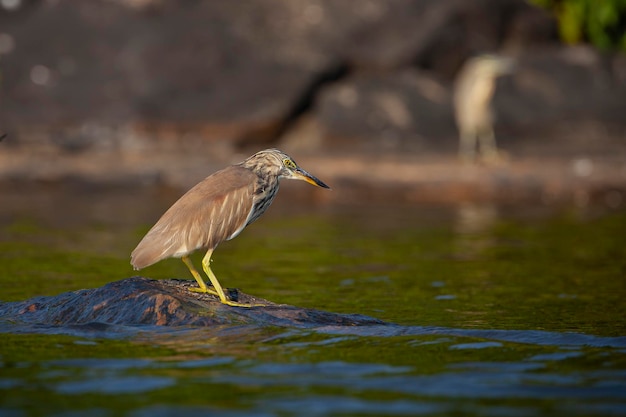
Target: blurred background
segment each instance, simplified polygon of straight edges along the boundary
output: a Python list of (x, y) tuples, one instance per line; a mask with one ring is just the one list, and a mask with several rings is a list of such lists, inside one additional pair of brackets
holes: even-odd
[[(345, 416), (350, 415), (567, 416), (626, 415), (626, 35), (626, 4), (621, 0), (0, 0), (0, 334), (0, 415), (21, 416)], [(188, 188), (215, 171), (270, 146), (286, 151), (305, 169), (333, 187), (330, 191), (287, 180), (267, 213), (235, 239), (218, 246), (211, 265), (222, 285), (279, 303), (346, 314), (362, 314), (395, 324), (389, 333), (378, 327), (331, 326), (329, 334), (307, 327), (228, 324), (204, 327), (135, 326), (123, 317), (104, 323), (28, 323), (30, 307), (46, 313), (66, 308), (63, 292), (97, 288), (119, 298), (112, 283), (139, 273), (146, 277), (192, 279), (183, 261), (165, 260), (138, 272), (132, 270), (128, 256), (156, 220)], [(1, 316), (2, 308), (27, 299), (18, 316)], [(75, 304), (89, 303), (89, 297), (74, 297)]]
[[(187, 188), (213, 171), (266, 147), (279, 147), (340, 192), (317, 195), (330, 200), (359, 201), (365, 194), (369, 199), (412, 201), (506, 200), (598, 202), (616, 207), (626, 204), (626, 67), (625, 8), (621, 1), (561, 0), (487, 0), (467, 1), (445, 0), (252, 0), (246, 1), (98, 0), (0, 0), (0, 131), (9, 134), (0, 144), (0, 180), (56, 182), (71, 179), (100, 184), (156, 184)], [(470, 94), (468, 108), (492, 109), (488, 123), (495, 135), (499, 158), (458, 157), (459, 135), (454, 96), (463, 69), (473, 57), (488, 54), (513, 61), (511, 70), (487, 79), (486, 89)]]

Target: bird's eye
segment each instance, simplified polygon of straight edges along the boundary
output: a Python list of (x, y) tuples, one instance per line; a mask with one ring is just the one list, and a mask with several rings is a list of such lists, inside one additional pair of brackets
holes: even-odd
[(284, 166), (291, 169), (295, 169), (296, 168), (296, 164), (290, 159), (284, 159), (283, 162)]

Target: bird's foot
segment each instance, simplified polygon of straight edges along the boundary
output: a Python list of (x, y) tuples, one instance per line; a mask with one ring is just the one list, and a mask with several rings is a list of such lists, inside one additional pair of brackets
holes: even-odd
[(236, 302), (228, 300), (220, 300), (223, 304), (235, 307), (242, 307), (246, 308), (257, 307), (265, 307), (268, 305), (264, 304), (256, 303), (251, 303), (249, 304)]
[(207, 287), (203, 288), (197, 287), (191, 287), (193, 288), (188, 288), (189, 291), (204, 294), (211, 294), (219, 297), (219, 296), (218, 292), (212, 289), (210, 289)]
[(225, 299), (221, 299), (221, 302), (224, 304), (235, 307), (242, 307), (246, 308), (255, 307), (263, 307), (267, 306), (266, 304), (256, 303), (242, 303), (238, 301), (239, 293), (237, 289), (225, 289)]
[(203, 288), (197, 287), (187, 288), (192, 292), (204, 294), (211, 294), (217, 296), (223, 304), (235, 307), (243, 307), (247, 308), (254, 307), (263, 307), (267, 306), (266, 304), (254, 303), (241, 303), (236, 301), (232, 301), (227, 298), (222, 298), (218, 292), (214, 290), (207, 287)]

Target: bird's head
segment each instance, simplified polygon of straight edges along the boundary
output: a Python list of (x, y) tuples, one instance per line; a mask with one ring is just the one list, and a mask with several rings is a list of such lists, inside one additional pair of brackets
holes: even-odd
[(298, 166), (296, 162), (289, 156), (283, 152), (277, 149), (269, 149), (256, 153), (243, 162), (243, 166), (247, 167), (251, 169), (261, 176), (266, 176), (273, 175), (279, 178), (285, 178), (305, 181), (315, 186), (323, 188), (330, 189), (330, 187), (314, 176)]

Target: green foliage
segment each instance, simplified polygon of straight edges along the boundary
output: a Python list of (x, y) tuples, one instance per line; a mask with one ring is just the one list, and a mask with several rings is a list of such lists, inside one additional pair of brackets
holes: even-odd
[(532, 0), (532, 2), (553, 12), (558, 19), (560, 35), (565, 42), (572, 44), (583, 42), (589, 42), (602, 49), (615, 49), (626, 51), (626, 12), (626, 0)]

